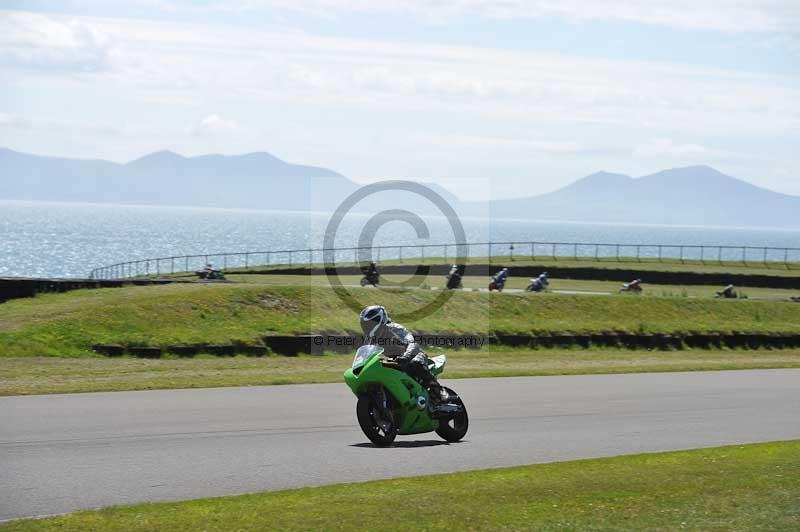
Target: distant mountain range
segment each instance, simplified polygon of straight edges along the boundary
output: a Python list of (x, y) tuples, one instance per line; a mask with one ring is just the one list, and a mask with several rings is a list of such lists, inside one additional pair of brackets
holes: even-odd
[[(167, 151), (156, 152), (125, 164), (104, 161), (37, 156), (0, 148), (0, 199), (172, 205), (239, 208), (331, 211), (360, 186), (344, 176), (324, 168), (287, 163), (265, 152), (235, 156), (213, 155), (186, 157)], [(554, 192), (538, 196), (480, 202), (461, 202), (444, 188), (429, 184), (447, 199), (461, 215), (489, 214), (494, 218), (603, 222), (800, 228), (800, 197), (776, 193), (723, 174), (706, 165), (667, 170), (639, 178), (603, 172), (590, 175)], [(409, 194), (392, 193), (370, 198), (366, 212), (404, 208), (420, 214), (436, 213), (435, 208)]]
[(774, 192), (726, 175), (708, 166), (692, 166), (666, 170), (636, 179), (626, 175), (602, 172), (592, 174), (556, 191), (539, 196), (490, 202), (490, 211), (493, 217), (627, 223), (756, 227), (800, 228), (800, 197)]

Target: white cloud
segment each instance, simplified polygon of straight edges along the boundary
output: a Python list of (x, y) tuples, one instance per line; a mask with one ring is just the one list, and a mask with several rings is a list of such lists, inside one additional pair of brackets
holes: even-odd
[(536, 139), (482, 136), (457, 134), (445, 135), (438, 135), (423, 134), (414, 136), (413, 140), (423, 145), (442, 147), (449, 150), (458, 149), (470, 151), (479, 150), (490, 151), (496, 155), (510, 153), (532, 153), (537, 152), (555, 154), (569, 154), (583, 152), (586, 148), (579, 143), (569, 140)]
[(30, 121), (22, 117), (16, 115), (4, 113), (0, 113), (0, 128), (21, 129), (27, 129), (31, 127)]
[(197, 135), (216, 135), (229, 133), (238, 129), (238, 125), (235, 121), (223, 119), (219, 114), (211, 114), (201, 120), (187, 129), (189, 133)]
[(800, 3), (792, 0), (529, 0), (268, 0), (229, 0), (206, 3), (200, 7), (184, 0), (161, 1), (163, 9), (178, 10), (267, 11), (282, 9), (323, 17), (331, 17), (350, 12), (382, 13), (386, 14), (409, 13), (424, 21), (435, 23), (444, 23), (452, 19), (469, 15), (497, 19), (533, 19), (545, 17), (557, 17), (576, 22), (599, 20), (633, 22), (680, 28), (721, 30), (733, 32), (750, 31), (794, 31), (800, 29)]
[[(619, 127), (666, 131), (685, 129), (726, 134), (746, 124), (749, 132), (782, 134), (800, 130), (800, 91), (794, 78), (751, 74), (657, 62), (595, 59), (568, 55), (498, 50), (472, 47), (321, 37), (290, 31), (260, 31), (249, 28), (85, 17), (19, 17), (14, 13), (5, 16), (30, 24), (0, 37), (0, 57), (30, 45), (35, 27), (81, 28), (80, 35), (114, 35), (113, 53), (103, 54), (106, 69), (83, 81), (93, 88), (115, 91), (124, 86), (125, 97), (142, 101), (213, 102), (234, 98), (243, 104), (256, 105), (261, 101), (284, 102), (300, 105), (347, 105), (369, 110), (455, 112), (502, 119), (527, 120), (537, 123), (604, 124)], [(52, 86), (74, 82), (57, 67), (31, 72), (28, 68), (6, 69), (4, 76), (22, 86), (32, 75)], [(60, 38), (43, 39), (34, 50), (43, 57), (63, 57), (63, 50), (82, 50), (72, 32)], [(195, 125), (198, 130), (231, 126), (219, 117), (216, 125)]]
[(57, 17), (21, 12), (0, 12), (0, 64), (24, 68), (82, 72), (97, 72), (109, 68), (113, 41), (108, 34), (98, 29), (97, 25), (84, 22), (77, 18)]
[(670, 159), (687, 162), (696, 161), (707, 162), (711, 162), (729, 159), (733, 157), (733, 154), (698, 144), (690, 143), (676, 143), (673, 139), (667, 138), (656, 138), (638, 146), (634, 150), (634, 156), (649, 158), (655, 158)]

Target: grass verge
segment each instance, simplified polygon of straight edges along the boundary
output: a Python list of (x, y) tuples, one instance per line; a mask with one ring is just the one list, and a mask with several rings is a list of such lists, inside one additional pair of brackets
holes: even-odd
[[(240, 283), (259, 284), (277, 286), (288, 286), (295, 285), (329, 287), (330, 283), (326, 276), (311, 276), (260, 274), (229, 274), (227, 279)], [(722, 286), (698, 285), (661, 285), (649, 284), (645, 282), (642, 296), (647, 297), (700, 298), (713, 299)], [(617, 294), (623, 283), (612, 281), (578, 280), (553, 278), (549, 289), (551, 293), (574, 291), (602, 294)], [(791, 296), (800, 295), (799, 290), (751, 287), (740, 287), (736, 289), (740, 295), (752, 299), (775, 300), (786, 300)], [(488, 289), (489, 276), (467, 276), (463, 279), (462, 286), (468, 289)], [(408, 276), (392, 274), (381, 276), (383, 284), (392, 283), (396, 285), (416, 281)], [(523, 277), (510, 277), (505, 288), (522, 290), (528, 286), (530, 279)], [(429, 275), (424, 278), (421, 285), (440, 288), (444, 286), (446, 280), (440, 275)], [(360, 277), (354, 276), (340, 276), (341, 282), (347, 286), (358, 286)]]
[[(224, 284), (187, 284), (84, 290), (9, 301), (0, 306), (0, 356), (87, 356), (94, 343), (119, 343), (129, 345), (163, 345), (187, 343), (254, 342), (267, 333), (284, 334), (328, 332), (352, 332), (358, 329), (358, 314), (344, 305), (330, 288), (311, 286), (274, 286), (228, 283)], [(578, 295), (546, 294), (457, 292), (438, 311), (419, 320), (401, 321), (414, 332), (426, 332), (538, 334), (560, 332), (585, 333), (607, 331), (642, 333), (713, 332), (800, 333), (800, 304), (746, 300), (740, 301), (622, 296), (587, 297)], [(395, 317), (416, 310), (434, 301), (439, 291), (422, 290), (408, 291), (354, 288), (349, 291), (362, 304), (384, 304)]]
[(225, 530), (358, 530), (373, 528), (389, 530), (744, 530), (787, 531), (800, 529), (800, 442), (794, 441), (587, 460), (304, 489), (164, 504), (146, 504), (79, 513), (62, 517), (8, 523), (0, 527), (8, 531), (52, 531)]
[[(209, 387), (341, 382), (343, 371), (350, 365), (350, 355), (331, 355), (322, 356), (280, 357), (201, 357), (186, 359), (87, 358), (69, 359), (50, 357), (10, 357), (2, 359), (0, 366), (0, 395), (11, 395)], [(445, 375), (447, 379), (457, 378), (682, 371), (800, 367), (800, 350), (760, 351), (695, 351), (661, 352), (605, 350), (490, 351), (450, 351)]]

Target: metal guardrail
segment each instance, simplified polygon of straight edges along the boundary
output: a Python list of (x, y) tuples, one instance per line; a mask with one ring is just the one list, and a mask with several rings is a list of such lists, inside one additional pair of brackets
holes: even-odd
[(380, 261), (435, 258), (454, 261), (458, 246), (466, 246), (469, 257), (487, 257), (490, 262), (510, 260), (516, 258), (539, 259), (561, 259), (628, 262), (650, 261), (664, 263), (739, 263), (744, 266), (753, 265), (800, 267), (800, 248), (706, 245), (633, 244), (560, 242), (529, 242), (508, 241), (462, 244), (432, 244), (303, 249), (197, 254), (144, 259), (123, 262), (93, 269), (88, 276), (93, 279), (118, 279), (154, 275), (163, 275), (195, 271), (210, 263), (221, 269), (279, 266), (292, 266), (302, 264), (322, 264), (326, 251), (333, 259), (334, 265), (359, 263), (370, 260)]

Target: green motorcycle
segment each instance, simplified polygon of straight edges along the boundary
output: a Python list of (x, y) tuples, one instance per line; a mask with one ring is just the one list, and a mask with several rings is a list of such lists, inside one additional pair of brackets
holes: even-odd
[[(443, 387), (448, 396), (434, 407), (429, 400), (428, 392), (422, 385), (402, 370), (398, 364), (382, 356), (383, 348), (375, 345), (364, 345), (357, 350), (352, 367), (344, 372), (345, 382), (358, 399), (356, 409), (358, 422), (365, 435), (377, 446), (390, 446), (398, 434), (402, 435), (424, 433), (434, 431), (447, 442), (455, 442), (464, 438), (468, 428), (468, 416), (464, 404), (453, 390)], [(429, 358), (429, 368), (435, 376), (443, 372), (446, 361), (445, 355)]]

